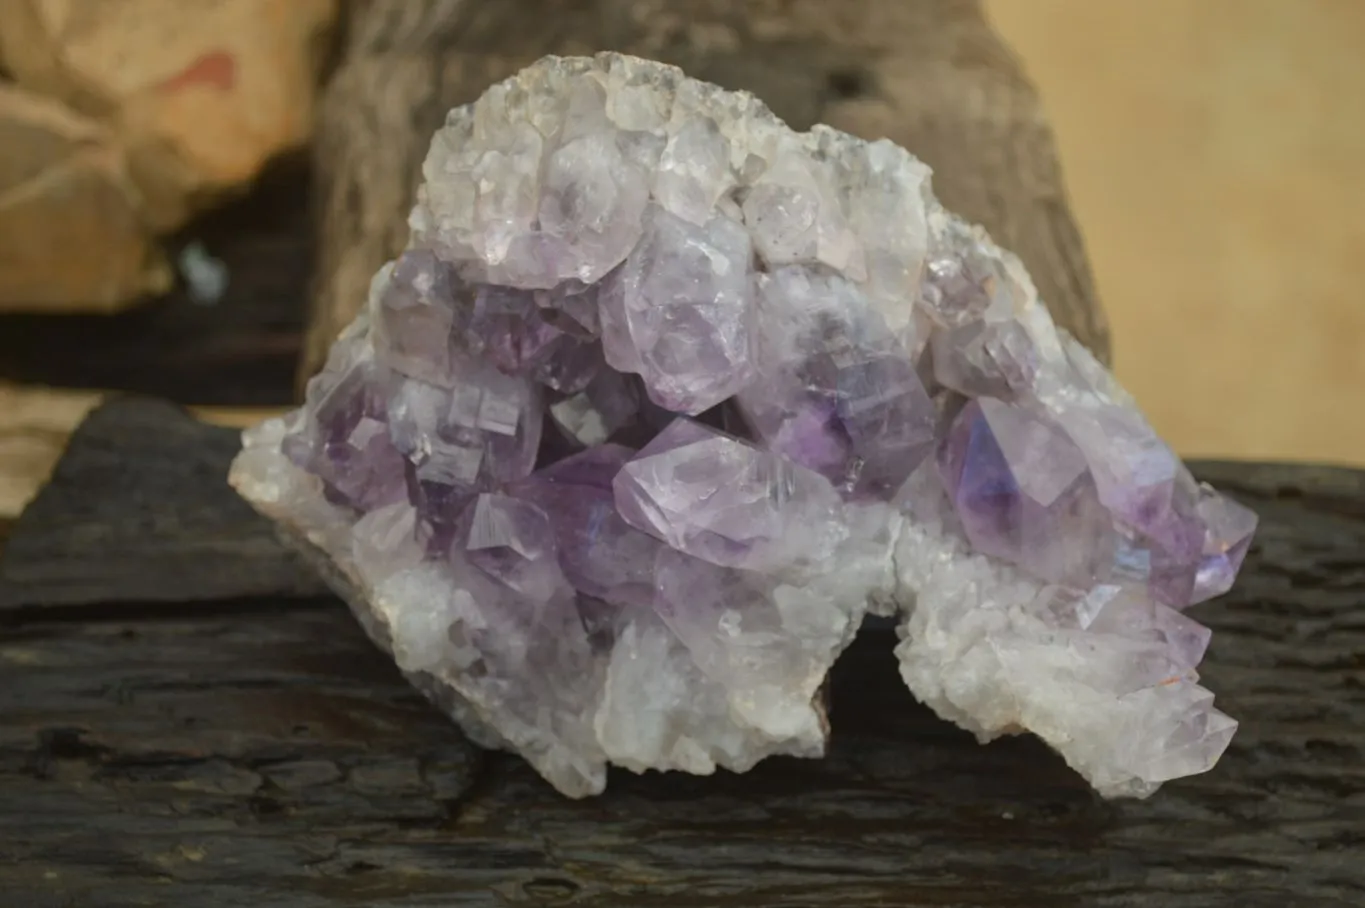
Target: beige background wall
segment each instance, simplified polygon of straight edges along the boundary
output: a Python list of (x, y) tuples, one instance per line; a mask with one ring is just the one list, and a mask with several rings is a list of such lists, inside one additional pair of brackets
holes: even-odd
[(1067, 181), (1114, 328), (1118, 372), (1156, 424), (1188, 456), (1306, 459), (1365, 464), (1365, 0), (986, 0), (990, 14), (1038, 86), (1058, 135)]

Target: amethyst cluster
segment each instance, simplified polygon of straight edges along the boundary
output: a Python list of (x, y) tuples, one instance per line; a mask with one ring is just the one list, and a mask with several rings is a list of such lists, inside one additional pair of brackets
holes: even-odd
[(818, 691), (867, 612), (898, 618), (901, 673), (916, 696), (984, 739), (1027, 729), (1041, 736), (1105, 795), (1147, 795), (1165, 780), (1209, 769), (1227, 745), (1236, 724), (1216, 709), (1195, 673), (1210, 635), (1183, 610), (1230, 588), (1256, 524), (1252, 513), (1195, 481), (1100, 364), (1054, 326), (1019, 261), (934, 201), (925, 165), (887, 141), (868, 143), (824, 127), (796, 134), (750, 95), (727, 92), (650, 61), (606, 54), (592, 59), (547, 58), (450, 114), (427, 155), (408, 250), (376, 274), (366, 309), (337, 342), (300, 410), (248, 431), (231, 479), (244, 496), (328, 562), (365, 624), (409, 676), (483, 744), (519, 751), (558, 789), (575, 797), (601, 791), (608, 763), (636, 769), (744, 770), (769, 754), (820, 755), (829, 730)]

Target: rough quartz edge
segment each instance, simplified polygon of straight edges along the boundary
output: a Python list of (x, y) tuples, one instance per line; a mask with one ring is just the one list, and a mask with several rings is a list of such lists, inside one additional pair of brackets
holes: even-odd
[[(393, 658), (394, 654), (390, 611), (395, 605), (380, 601), (360, 578), (353, 561), (340, 553), (349, 552), (350, 519), (344, 511), (322, 500), (320, 491), (306, 520), (299, 520), (279, 507), (287, 488), (316, 487), (317, 480), (292, 464), (278, 452), (279, 439), (283, 437), (289, 417), (271, 418), (243, 433), (243, 452), (232, 463), (228, 481), (255, 509), (275, 523), (282, 541), (300, 554), (322, 579), (347, 605), (372, 641)], [(429, 672), (400, 669), (405, 678), (454, 720), (476, 744), (493, 750), (508, 747), (508, 743), (450, 683)], [(264, 466), (264, 474), (257, 473)]]
[[(1047, 586), (1015, 566), (969, 551), (964, 540), (951, 530), (953, 518), (945, 499), (938, 514), (927, 508), (902, 530), (894, 556), (900, 595), (907, 606), (897, 627), (900, 674), (912, 693), (938, 715), (974, 734), (983, 743), (1003, 736), (1029, 732), (1043, 740), (1104, 798), (1149, 797), (1166, 781), (1210, 770), (1230, 742), (1238, 723), (1217, 709), (1208, 710), (1212, 748), (1161, 749), (1166, 740), (1149, 734), (1172, 728), (1161, 720), (1184, 715), (1213, 700), (1213, 694), (1199, 685), (1195, 671), (1159, 687), (1141, 689), (1125, 696), (1091, 688), (1068, 675), (1064, 649), (1058, 662), (1036, 657), (1055, 632), (1032, 611)], [(910, 483), (933, 484), (929, 471), (920, 471)], [(970, 590), (980, 604), (963, 608), (964, 590)], [(1150, 770), (1156, 756), (1164, 757), (1155, 778)]]
[[(392, 614), (405, 604), (388, 600), (363, 578), (350, 554), (352, 520), (347, 512), (323, 500), (319, 480), (292, 464), (279, 450), (293, 414), (270, 419), (243, 432), (243, 450), (230, 467), (229, 482), (259, 513), (275, 522), (284, 542), (302, 554), (319, 572), (324, 582), (344, 600), (370, 638), (397, 662), (404, 677), (462, 728), (469, 738), (482, 747), (519, 753), (562, 793), (573, 798), (598, 794), (605, 788), (607, 760), (604, 756), (595, 773), (571, 772), (546, 743), (533, 737), (512, 740), (497, 730), (488, 705), (478, 703), (462, 689), (458, 673), (410, 670), (394, 647)], [(830, 733), (825, 683), (812, 692), (812, 724), (805, 733), (777, 740), (750, 729), (741, 751), (727, 753), (721, 744), (681, 749), (642, 760), (613, 757), (610, 762), (639, 773), (651, 769), (686, 771), (695, 774), (710, 774), (720, 767), (742, 773), (769, 756), (782, 755), (809, 758), (823, 757)], [(659, 645), (658, 637), (666, 630), (635, 624), (629, 629), (641, 645)], [(831, 664), (856, 635), (861, 615), (851, 615), (843, 637), (832, 656)], [(354, 338), (368, 332), (368, 320), (363, 314), (344, 334)], [(301, 515), (284, 507), (286, 498), (296, 503), (302, 490), (310, 506)], [(732, 729), (743, 736), (742, 725)], [(599, 707), (599, 718), (608, 706)]]

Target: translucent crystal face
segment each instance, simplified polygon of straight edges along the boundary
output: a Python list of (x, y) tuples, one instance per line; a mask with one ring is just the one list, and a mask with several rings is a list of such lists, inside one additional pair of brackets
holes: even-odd
[(601, 790), (607, 762), (638, 769), (744, 769), (771, 753), (818, 755), (828, 730), (815, 693), (870, 606), (902, 615), (901, 673), (917, 696), (983, 737), (1034, 728), (1105, 794), (1147, 794), (1164, 780), (1210, 768), (1236, 725), (1216, 710), (1194, 674), (1210, 635), (1180, 610), (1229, 589), (1255, 529), (1254, 515), (1196, 482), (1100, 365), (1054, 327), (1021, 264), (933, 200), (927, 167), (887, 141), (867, 143), (825, 128), (794, 134), (750, 96), (725, 92), (655, 63), (609, 56), (545, 60), (453, 113), (431, 143), (408, 251), (377, 274), (367, 310), (340, 340), (297, 414), (250, 432), (232, 481), (260, 508), (324, 548), (378, 616), (400, 666), (448, 688), (471, 734), (522, 753), (554, 784), (571, 795)]

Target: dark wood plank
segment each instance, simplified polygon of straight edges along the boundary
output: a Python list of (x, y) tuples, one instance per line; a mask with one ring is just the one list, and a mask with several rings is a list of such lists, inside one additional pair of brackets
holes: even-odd
[(1061, 905), (1270, 908), (1359, 905), (1365, 893), (1359, 850), (1365, 842), (1365, 698), (1362, 694), (1360, 586), (1339, 583), (1340, 559), (1360, 557), (1365, 530), (1358, 520), (1331, 516), (1304, 532), (1301, 508), (1271, 508), (1266, 539), (1240, 589), (1203, 614), (1218, 629), (1207, 678), (1245, 723), (1226, 758), (1209, 775), (1174, 783), (1146, 802), (1102, 803), (1035, 741), (1023, 738), (982, 747), (913, 704), (893, 672), (889, 634), (866, 633), (836, 670), (833, 697), (837, 736), (824, 761), (773, 760), (742, 777), (615, 776), (605, 797), (581, 803), (561, 799), (513, 757), (480, 758), (396, 676), (339, 606), (292, 610), (270, 601), (186, 618), (178, 611), (12, 623), (0, 653), (0, 885), (21, 906), (434, 906), (574, 903), (598, 906)]
[(64, 605), (100, 602), (186, 601), (267, 595), (314, 596), (324, 592), (315, 575), (277, 541), (273, 528), (244, 503), (225, 482), (228, 465), (240, 446), (238, 431), (201, 424), (176, 405), (148, 398), (117, 397), (97, 408), (73, 435), (51, 479), (17, 521), (0, 555), (0, 608), (37, 604)]
[[(1236, 590), (1196, 613), (1216, 630), (1205, 680), (1243, 727), (1215, 771), (1171, 784), (1147, 802), (1102, 802), (1036, 741), (1025, 738), (981, 746), (915, 705), (895, 674), (887, 632), (868, 629), (834, 671), (834, 749), (823, 761), (772, 760), (744, 777), (614, 776), (605, 797), (577, 803), (560, 798), (514, 757), (476, 754), (453, 727), (404, 683), (336, 599), (255, 599), (12, 610), (0, 618), (0, 904), (22, 908), (129, 906), (300, 908), (492, 905), (695, 906), (1161, 906), (1165, 908), (1344, 908), (1365, 902), (1365, 475), (1353, 470), (1285, 465), (1208, 463), (1194, 466), (1259, 510), (1263, 526)], [(57, 472), (75, 515), (63, 565), (114, 545), (87, 545), (90, 521), (124, 495), (146, 502), (141, 528), (156, 531), (154, 503), (215, 501), (232, 438), (196, 427), (219, 445), (200, 467), (163, 478), (155, 497), (119, 482), (88, 483), (69, 465)], [(104, 432), (78, 435), (70, 457), (97, 438), (110, 467), (121, 459)], [(194, 590), (185, 573), (182, 588), (206, 599), (233, 591), (226, 582)], [(21, 520), (6, 554), (29, 553)], [(212, 561), (196, 549), (180, 555), (203, 569)], [(171, 554), (153, 548), (150, 566), (170, 564)], [(241, 577), (250, 558), (238, 551), (232, 576)], [(127, 550), (125, 573), (137, 572), (137, 550)], [(104, 578), (112, 591), (129, 589), (118, 576)], [(131, 458), (157, 458), (144, 445)]]
[[(481, 758), (456, 730), (396, 677), (334, 602), (317, 610), (292, 610), (278, 601), (265, 600), (230, 615), (144, 612), (113, 622), (74, 620), (4, 627), (0, 666), (0, 904), (22, 908), (54, 906), (264, 906), (346, 902), (351, 879), (360, 884), (369, 840), (381, 829), (399, 830), (399, 838), (443, 822), (469, 788)], [(334, 866), (332, 884), (317, 876), (318, 897), (308, 896), (318, 866)]]

